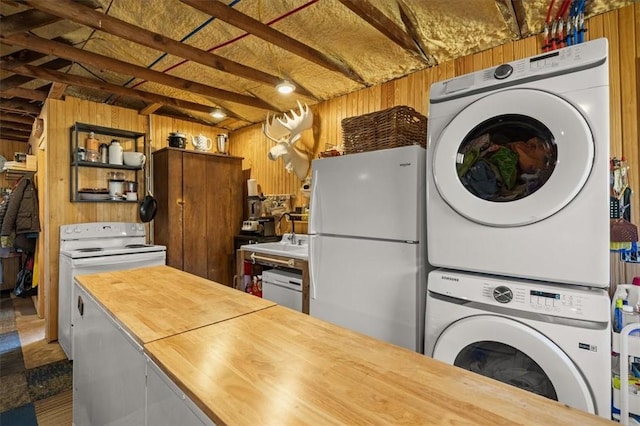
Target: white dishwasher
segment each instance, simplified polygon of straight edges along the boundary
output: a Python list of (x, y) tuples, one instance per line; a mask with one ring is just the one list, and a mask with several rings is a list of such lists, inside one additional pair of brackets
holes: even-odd
[(272, 269), (263, 271), (262, 276), (262, 294), (263, 298), (275, 302), (280, 305), (288, 307), (297, 311), (302, 312), (302, 274), (281, 270)]

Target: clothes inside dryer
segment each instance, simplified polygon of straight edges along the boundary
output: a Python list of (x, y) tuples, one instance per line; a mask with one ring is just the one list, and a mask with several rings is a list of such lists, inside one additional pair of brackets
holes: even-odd
[(481, 341), (470, 345), (463, 349), (454, 361), (454, 365), (465, 369), (523, 389), (554, 400), (558, 400), (556, 392), (549, 378), (538, 364), (523, 352), (511, 346), (499, 342)]
[(506, 202), (521, 199), (535, 192), (546, 183), (554, 169), (557, 161), (557, 149), (553, 135), (546, 126), (534, 118), (518, 114), (508, 114), (494, 117), (482, 123), (472, 130), (462, 142), (458, 150), (456, 165), (457, 172), (461, 182), (471, 193), (487, 201)]

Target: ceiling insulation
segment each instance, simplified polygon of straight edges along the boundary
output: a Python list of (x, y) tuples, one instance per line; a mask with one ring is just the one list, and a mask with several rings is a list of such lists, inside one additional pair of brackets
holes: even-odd
[[(472, 1), (428, 0), (239, 0), (232, 1), (156, 0), (135, 1), (127, 0), (5, 0), (0, 2), (2, 25), (0, 29), (0, 77), (4, 83), (0, 88), (1, 97), (41, 106), (41, 98), (53, 80), (67, 84), (65, 95), (141, 110), (154, 102), (162, 105), (155, 113), (181, 117), (234, 130), (264, 120), (268, 111), (284, 111), (294, 107), (296, 99), (312, 104), (370, 86), (379, 84), (446, 61), (492, 48), (542, 31), (549, 0), (476, 0)], [(629, 5), (634, 0), (593, 0), (586, 3), (586, 17)], [(282, 78), (297, 85), (295, 97), (276, 94), (274, 85)], [(230, 117), (221, 121), (212, 118), (207, 112), (217, 107), (225, 109)], [(33, 99), (20, 99), (10, 87), (30, 88)], [(562, 1), (558, 0), (550, 14), (554, 16)], [(80, 55), (81, 51), (94, 53), (91, 57)], [(168, 81), (163, 75), (179, 78)]]

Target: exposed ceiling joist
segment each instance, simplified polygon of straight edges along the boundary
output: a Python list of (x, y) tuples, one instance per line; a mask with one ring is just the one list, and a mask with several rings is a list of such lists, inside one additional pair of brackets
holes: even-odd
[(0, 110), (13, 112), (30, 114), (37, 115), (40, 113), (41, 107), (37, 105), (32, 104), (29, 100), (21, 98), (14, 98), (10, 99), (0, 99)]
[(205, 2), (198, 0), (179, 0), (199, 10), (258, 37), (285, 50), (286, 50), (325, 68), (342, 74), (348, 78), (366, 86), (366, 82), (352, 69), (347, 64), (331, 58), (315, 49), (296, 40), (247, 15), (242, 13), (223, 3), (217, 0)]
[(401, 19), (405, 26), (408, 34), (414, 42), (421, 54), (422, 58), (426, 60), (429, 66), (433, 66), (437, 65), (437, 61), (431, 56), (427, 55), (428, 49), (421, 40), (418, 29), (418, 21), (413, 12), (406, 4), (403, 0), (396, 0), (398, 5)]
[(344, 5), (361, 18), (367, 22), (392, 41), (406, 50), (414, 54), (428, 64), (429, 61), (425, 54), (412, 37), (408, 34), (393, 21), (385, 15), (367, 0), (338, 0)]
[(215, 107), (195, 103), (139, 90), (127, 88), (93, 79), (74, 75), (70, 75), (60, 72), (41, 68), (30, 65), (24, 65), (13, 70), (18, 74), (73, 86), (85, 87), (119, 95), (139, 99), (146, 102), (157, 103), (200, 112), (210, 113)]
[[(27, 83), (31, 82), (34, 78), (21, 75), (14, 75), (1, 80), (0, 81), (0, 86), (4, 90), (15, 88)], [(54, 70), (58, 70), (71, 65), (73, 63), (65, 59), (55, 59), (39, 66), (39, 68), (46, 69)], [(11, 65), (3, 69), (13, 71), (13, 66), (15, 65)]]
[(63, 83), (53, 82), (53, 83), (49, 92), (48, 97), (52, 99), (63, 99), (64, 97), (64, 93), (68, 85)]
[(31, 131), (23, 131), (8, 129), (3, 129), (2, 134), (2, 138), (6, 138), (15, 140), (24, 141), (28, 141), (31, 134)]
[[(189, 80), (163, 73), (80, 49), (61, 43), (56, 42), (25, 33), (8, 37), (0, 35), (0, 39), (8, 43), (30, 48), (46, 54), (68, 59), (79, 63), (128, 75), (212, 98), (241, 104), (265, 110), (276, 110), (273, 106), (258, 98), (244, 95), (209, 86)], [(4, 68), (5, 61), (0, 61), (0, 65)]]
[[(90, 8), (77, 4), (70, 0), (58, 0), (54, 2), (47, 0), (24, 0), (24, 3), (31, 7), (125, 39), (142, 45), (205, 65), (227, 73), (265, 84), (275, 86), (280, 82), (280, 78), (211, 53), (180, 42), (110, 16), (97, 12)], [(297, 84), (299, 94), (306, 96), (313, 97), (302, 85)]]
[(17, 97), (28, 99), (28, 100), (44, 102), (47, 97), (47, 93), (41, 90), (27, 89), (21, 87), (17, 87), (5, 90), (3, 87), (0, 87), (0, 96), (4, 98), (8, 98)]
[(163, 106), (161, 103), (153, 103), (148, 105), (137, 112), (141, 115), (148, 115), (152, 114)]
[(32, 30), (61, 20), (61, 18), (51, 15), (47, 13), (32, 9), (31, 9), (2, 18), (3, 34), (10, 35)]
[(27, 124), (31, 126), (34, 120), (33, 117), (8, 112), (0, 111), (0, 121), (4, 122), (7, 121), (15, 123), (22, 123)]
[(4, 120), (0, 119), (0, 126), (2, 126), (4, 133), (4, 129), (9, 129), (21, 131), (25, 132), (29, 132), (33, 129), (31, 124), (22, 123), (18, 123), (7, 120)]

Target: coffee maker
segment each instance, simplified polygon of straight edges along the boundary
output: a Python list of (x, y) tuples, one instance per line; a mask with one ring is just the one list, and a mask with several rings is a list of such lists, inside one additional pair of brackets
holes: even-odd
[(264, 214), (263, 198), (259, 196), (249, 196), (247, 199), (248, 215), (248, 219), (243, 222), (241, 230), (243, 234), (262, 236), (266, 237), (275, 235), (275, 220), (273, 216), (268, 216)]

